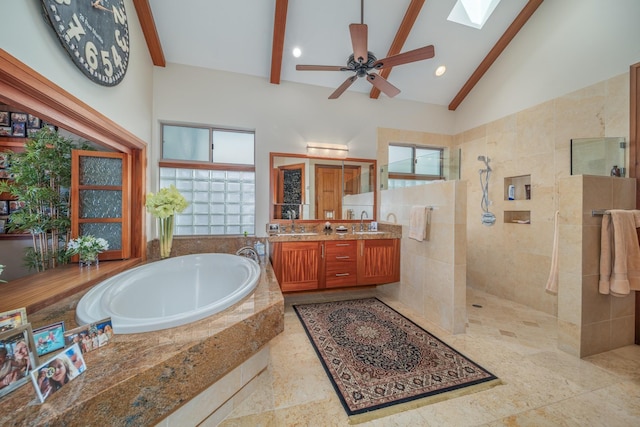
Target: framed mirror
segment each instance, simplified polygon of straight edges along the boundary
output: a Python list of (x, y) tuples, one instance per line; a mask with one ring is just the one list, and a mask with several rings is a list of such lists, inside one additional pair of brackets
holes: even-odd
[(336, 221), (360, 220), (361, 216), (373, 220), (377, 211), (376, 180), (376, 160), (368, 159), (336, 159), (284, 153), (270, 153), (271, 188), (270, 201), (271, 207), (270, 220), (284, 219), (309, 220)]

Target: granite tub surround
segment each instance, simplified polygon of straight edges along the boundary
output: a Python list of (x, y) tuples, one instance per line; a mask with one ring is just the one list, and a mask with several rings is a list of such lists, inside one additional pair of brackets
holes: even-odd
[[(83, 426), (128, 425), (142, 426), (156, 425), (257, 353), (268, 346), (269, 341), (283, 331), (284, 319), (284, 301), (271, 267), (263, 264), (259, 283), (254, 293), (223, 312), (183, 326), (141, 334), (117, 335), (112, 343), (98, 350), (85, 354), (87, 370), (58, 393), (54, 394), (43, 404), (38, 403), (32, 385), (28, 384), (0, 399), (0, 426), (25, 426), (48, 425)], [(64, 319), (67, 330), (75, 327), (75, 307), (85, 290), (29, 315), (29, 321), (36, 327)]]

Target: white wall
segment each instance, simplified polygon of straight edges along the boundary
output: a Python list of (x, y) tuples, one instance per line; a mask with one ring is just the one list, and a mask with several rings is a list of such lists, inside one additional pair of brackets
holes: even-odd
[(543, 3), (456, 111), (456, 133), (484, 124), (574, 91), (629, 71), (629, 66), (640, 61), (640, 0), (548, 0)]
[(254, 130), (256, 134), (256, 169), (257, 177), (256, 200), (256, 233), (263, 236), (269, 217), (269, 152), (305, 153), (307, 141), (340, 143), (349, 145), (349, 157), (375, 158), (377, 146), (377, 127), (383, 127), (450, 134), (453, 132), (453, 113), (442, 107), (408, 101), (396, 100), (383, 97), (374, 101), (364, 94), (347, 92), (337, 101), (328, 99), (331, 89), (285, 82), (278, 85), (270, 84), (266, 79), (169, 63), (166, 68), (155, 68), (154, 73), (154, 109), (153, 142), (150, 147), (149, 166), (151, 178), (150, 191), (157, 191), (158, 169), (157, 165), (160, 152), (159, 121), (178, 121)]
[(41, 0), (3, 0), (0, 4), (0, 14), (3, 18), (0, 27), (0, 47), (62, 88), (144, 140), (149, 142), (151, 133), (152, 64), (132, 0), (125, 0), (125, 7), (128, 18), (131, 50), (128, 68), (124, 79), (119, 85), (112, 87), (101, 86), (89, 80), (72, 62), (43, 15)]

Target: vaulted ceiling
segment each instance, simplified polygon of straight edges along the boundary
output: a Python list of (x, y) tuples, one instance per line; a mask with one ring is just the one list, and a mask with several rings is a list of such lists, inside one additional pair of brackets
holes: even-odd
[[(456, 0), (363, 0), (267, 0), (152, 0), (133, 0), (154, 65), (164, 67), (167, 62), (183, 64), (262, 77), (274, 85), (286, 81), (327, 87), (327, 97), (353, 73), (346, 71), (296, 71), (296, 64), (344, 66), (353, 50), (348, 24), (364, 22), (368, 27), (368, 49), (379, 59), (429, 45), (436, 47), (433, 58), (381, 70), (377, 72), (401, 91), (395, 98), (446, 106), (451, 110), (455, 110), (534, 13), (543, 0), (502, 0), (481, 30), (446, 20)], [(373, 98), (386, 97), (364, 79), (358, 79), (348, 90)], [(441, 77), (434, 76), (435, 69), (441, 65), (447, 66), (447, 72)], [(294, 47), (302, 49), (302, 55), (295, 59), (291, 53)]]

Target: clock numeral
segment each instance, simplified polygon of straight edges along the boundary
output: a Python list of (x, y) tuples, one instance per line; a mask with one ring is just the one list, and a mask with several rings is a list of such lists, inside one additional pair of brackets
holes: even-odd
[(113, 66), (110, 59), (109, 58), (109, 52), (107, 51), (101, 51), (101, 58), (104, 65), (104, 74), (109, 77), (113, 76)]
[(128, 45), (125, 41), (125, 40), (120, 37), (121, 33), (120, 30), (116, 29), (115, 32), (115, 38), (116, 42), (120, 48), (125, 53), (129, 51)]
[(73, 20), (69, 22), (68, 26), (69, 28), (66, 33), (66, 37), (69, 41), (73, 38), (80, 42), (80, 36), (86, 34), (85, 31), (76, 14), (74, 13), (72, 18)]
[(114, 5), (112, 9), (113, 10), (114, 20), (115, 22), (120, 24), (121, 25), (125, 25), (126, 23), (126, 17), (125, 13)]
[(88, 65), (93, 71), (97, 70), (99, 64), (98, 61), (98, 51), (94, 43), (90, 41), (88, 41), (85, 46), (85, 57)]
[(111, 49), (113, 61), (115, 66), (121, 69), (123, 68), (124, 64), (122, 63), (122, 59), (117, 50), (115, 46), (112, 46)]
[(70, 5), (71, 0), (54, 0), (59, 4)]

